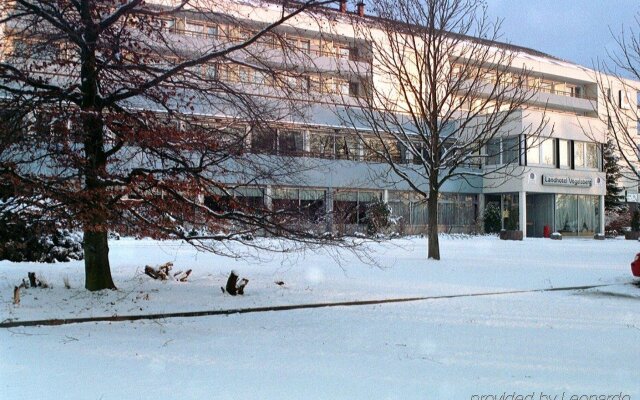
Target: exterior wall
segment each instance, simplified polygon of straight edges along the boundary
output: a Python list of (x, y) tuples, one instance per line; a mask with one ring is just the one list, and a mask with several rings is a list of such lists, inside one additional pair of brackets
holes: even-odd
[[(309, 136), (317, 128), (349, 132), (340, 116), (340, 108), (334, 103), (350, 103), (348, 96), (314, 96), (299, 116), (289, 116), (279, 123), (304, 132), (307, 155), (290, 160), (301, 173), (272, 182), (255, 182), (268, 193), (263, 201), (270, 202), (269, 193), (278, 188), (314, 188), (325, 192), (324, 206), (328, 215), (333, 215), (337, 195), (341, 190), (362, 191), (374, 191), (391, 204), (395, 204), (397, 215), (409, 220), (408, 232), (423, 229), (425, 220), (412, 212), (420, 207), (420, 200), (410, 199), (411, 188), (390, 171), (385, 164), (362, 161), (361, 153), (357, 161), (313, 158), (308, 156)], [(549, 91), (537, 93), (531, 100), (528, 108), (522, 111), (505, 128), (506, 134), (521, 135), (528, 127), (537, 125), (542, 118), (548, 119), (548, 125), (542, 133), (543, 137), (602, 144), (606, 141), (607, 127), (603, 104), (603, 94), (597, 85), (595, 71), (549, 57), (533, 55), (523, 49), (516, 54), (513, 65), (524, 65), (537, 80), (548, 79), (554, 83)], [(603, 196), (605, 192), (605, 174), (599, 170), (583, 170), (527, 165), (523, 162), (512, 168), (508, 175), (497, 173), (488, 176), (448, 181), (441, 189), (445, 196), (452, 196), (442, 203), (448, 207), (459, 199), (452, 195), (472, 196), (463, 200), (466, 215), (475, 206), (474, 219), (481, 213), (484, 198), (480, 195), (519, 193), (520, 226), (526, 230), (526, 193), (539, 194)], [(369, 83), (385, 91), (398, 92), (396, 85), (391, 77), (381, 74), (379, 66), (372, 62), (331, 57), (332, 41), (348, 43), (361, 47), (366, 55), (366, 43), (354, 40), (355, 34), (350, 18), (354, 15), (327, 12), (327, 15), (302, 13), (291, 19), (282, 29), (285, 33), (315, 39), (324, 38), (326, 47), (306, 58), (300, 58), (298, 67), (318, 72), (357, 78), (368, 77)], [(240, 18), (263, 24), (277, 19), (282, 11), (281, 6), (267, 2), (260, 3), (260, 13), (252, 2), (212, 2), (212, 12), (229, 13)], [(572, 179), (590, 179), (592, 184), (586, 187), (543, 184), (543, 176), (566, 177)], [(443, 224), (443, 230), (458, 231), (471, 230), (473, 221), (469, 221), (467, 228), (458, 223)], [(276, 65), (284, 62), (281, 52), (268, 50), (264, 54)], [(282, 164), (283, 158), (276, 156), (263, 156), (265, 162), (277, 166)], [(417, 183), (421, 181), (419, 171), (407, 164), (406, 168)], [(635, 95), (626, 97), (625, 106), (635, 110), (637, 102)], [(408, 199), (390, 198), (389, 192), (400, 192)], [(374, 38), (384, 43), (386, 37), (380, 32), (374, 34)], [(176, 4), (176, 0), (154, 0), (159, 4)], [(612, 93), (622, 90), (626, 92), (627, 88), (611, 85)], [(229, 182), (242, 181), (242, 176), (229, 176)], [(194, 112), (200, 115), (207, 115), (208, 110), (203, 108)], [(191, 39), (175, 35), (176, 39), (188, 43)], [(345, 230), (356, 230), (360, 228), (346, 225)], [(408, 207), (409, 216), (403, 214), (404, 206)], [(257, 90), (256, 97), (268, 94)], [(456, 210), (452, 209), (453, 219), (457, 218)]]

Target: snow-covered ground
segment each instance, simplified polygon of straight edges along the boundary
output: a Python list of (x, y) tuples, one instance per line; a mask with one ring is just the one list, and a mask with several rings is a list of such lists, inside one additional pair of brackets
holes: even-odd
[[(443, 299), (407, 303), (113, 323), (91, 323), (46, 327), (0, 329), (0, 398), (141, 399), (185, 398), (264, 399), (471, 399), (473, 395), (533, 395), (532, 400), (548, 394), (569, 400), (571, 395), (624, 395), (640, 399), (640, 288), (633, 286), (628, 264), (640, 249), (637, 242), (618, 240), (599, 241), (583, 239), (556, 241), (541, 239), (507, 242), (491, 237), (465, 239), (444, 237), (441, 241), (443, 261), (426, 261), (426, 239), (415, 238), (368, 245), (365, 252), (378, 260), (379, 266), (370, 266), (351, 253), (342, 253), (338, 260), (322, 252), (262, 256), (260, 260), (235, 260), (198, 252), (179, 242), (125, 239), (110, 242), (113, 275), (119, 290), (93, 294), (83, 290), (83, 262), (50, 265), (0, 262), (0, 321), (178, 312), (335, 301), (460, 294), (598, 284), (612, 284), (603, 288), (568, 292), (544, 292)], [(144, 266), (159, 264), (172, 261), (175, 270), (194, 269), (188, 283), (154, 281), (142, 273)], [(45, 278), (53, 289), (24, 289), (20, 306), (12, 305), (12, 289), (30, 270)], [(245, 297), (232, 297), (220, 291), (231, 268), (250, 280)], [(65, 276), (73, 288), (64, 289)]]

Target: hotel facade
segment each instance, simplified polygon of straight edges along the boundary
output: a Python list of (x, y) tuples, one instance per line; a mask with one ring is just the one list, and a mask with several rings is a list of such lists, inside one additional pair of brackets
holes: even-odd
[[(405, 183), (395, 177), (373, 148), (375, 139), (368, 143), (366, 128), (345, 122), (344, 111), (358, 106), (358, 97), (367, 95), (367, 86), (393, 85), (378, 74), (370, 44), (354, 32), (353, 19), (376, 20), (366, 14), (363, 3), (351, 10), (344, 1), (336, 8), (301, 14), (277, 29), (279, 36), (285, 39), (290, 55), (284, 59), (276, 42), (265, 41), (256, 44), (263, 55), (271, 52), (270, 63), (290, 67), (297, 62), (304, 73), (291, 78), (289, 84), (300, 88), (309, 95), (300, 111), (274, 121), (273, 134), (262, 134), (250, 126), (234, 126), (246, 134), (246, 152), (271, 157), (275, 166), (283, 159), (293, 158), (300, 167), (294, 176), (239, 187), (233, 192), (249, 201), (276, 209), (300, 209), (323, 230), (351, 233), (364, 230), (367, 205), (378, 200), (388, 203), (397, 231), (415, 233), (424, 231), (429, 223), (426, 203)], [(571, 236), (589, 236), (604, 232), (604, 199), (606, 184), (602, 155), (608, 132), (605, 99), (615, 97), (620, 108), (637, 108), (635, 92), (631, 96), (625, 87), (598, 85), (595, 71), (534, 50), (492, 41), (491, 45), (513, 53), (512, 65), (527, 68), (534, 95), (509, 123), (508, 131), (514, 133), (491, 141), (479, 156), (477, 164), (463, 167), (484, 172), (464, 179), (446, 181), (441, 190), (438, 214), (440, 232), (476, 232), (482, 229), (479, 222), (484, 209), (491, 203), (500, 206), (504, 228), (515, 227), (527, 237), (541, 237), (548, 231)], [(261, 28), (282, 11), (275, 3), (234, 3), (233, 15), (243, 21), (242, 28), (233, 25), (228, 19), (211, 17), (231, 9), (212, 10), (211, 14), (186, 10), (182, 14), (161, 20), (169, 36), (178, 42), (215, 41), (222, 37), (241, 40), (251, 36), (246, 27)], [(250, 89), (257, 96), (268, 98), (272, 94), (268, 77), (239, 61), (202, 67), (201, 73)], [(398, 164), (414, 165), (413, 157), (399, 145), (391, 144)], [(539, 138), (527, 138), (527, 127), (538, 125), (543, 118), (548, 121)], [(508, 176), (492, 175), (491, 171), (508, 161), (515, 160)], [(28, 43), (14, 40), (10, 57), (23, 52)], [(204, 108), (191, 111), (198, 117), (225, 118), (217, 112), (213, 116)], [(637, 183), (628, 187), (629, 193), (638, 193)], [(202, 198), (206, 206), (212, 199)], [(635, 120), (629, 123), (635, 130)]]

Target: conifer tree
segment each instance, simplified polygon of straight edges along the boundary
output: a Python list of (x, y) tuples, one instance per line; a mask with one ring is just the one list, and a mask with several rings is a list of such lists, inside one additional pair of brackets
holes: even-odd
[(623, 189), (618, 184), (618, 183), (622, 176), (620, 169), (619, 158), (616, 153), (615, 143), (609, 138), (604, 147), (603, 158), (604, 163), (603, 168), (606, 175), (606, 185), (605, 206), (605, 210), (615, 212), (621, 211), (624, 207), (624, 204), (621, 200)]

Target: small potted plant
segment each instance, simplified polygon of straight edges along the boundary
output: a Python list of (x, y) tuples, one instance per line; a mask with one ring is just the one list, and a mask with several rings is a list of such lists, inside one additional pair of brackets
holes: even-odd
[(512, 208), (509, 210), (509, 214), (505, 222), (505, 229), (501, 230), (500, 235), (500, 240), (523, 240), (523, 231), (518, 229), (518, 224), (519, 214), (517, 208)]

